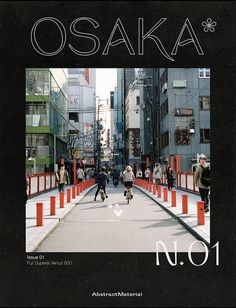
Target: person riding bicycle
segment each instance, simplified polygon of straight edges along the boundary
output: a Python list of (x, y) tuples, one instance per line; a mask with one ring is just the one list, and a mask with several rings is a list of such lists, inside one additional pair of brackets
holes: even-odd
[(130, 187), (131, 194), (131, 198), (133, 198), (133, 196), (132, 185), (135, 178), (134, 173), (133, 174), (131, 166), (127, 166), (126, 169), (123, 174), (123, 179), (125, 188), (124, 195), (125, 197), (127, 193), (127, 187)]
[(118, 185), (119, 181), (120, 174), (118, 170), (114, 169), (112, 176), (114, 186), (116, 181)]
[(97, 183), (98, 185), (97, 190), (95, 194), (94, 201), (96, 201), (96, 198), (101, 188), (103, 187), (105, 195), (106, 195), (106, 198), (108, 198), (108, 196), (106, 192), (106, 187), (109, 182), (109, 179), (105, 172), (106, 169), (103, 166), (101, 170), (101, 171), (97, 176)]

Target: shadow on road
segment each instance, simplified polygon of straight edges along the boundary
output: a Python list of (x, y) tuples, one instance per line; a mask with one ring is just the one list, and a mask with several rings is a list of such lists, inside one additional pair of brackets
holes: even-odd
[(172, 226), (177, 225), (180, 223), (174, 220), (166, 219), (167, 220), (163, 220), (160, 222), (155, 223), (157, 224), (148, 225), (150, 226), (142, 227), (141, 229), (157, 228), (170, 227), (174, 227)]

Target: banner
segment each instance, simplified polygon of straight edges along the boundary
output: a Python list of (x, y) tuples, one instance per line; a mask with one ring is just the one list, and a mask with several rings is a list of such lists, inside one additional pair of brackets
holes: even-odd
[(93, 124), (87, 123), (84, 126), (84, 152), (87, 153), (93, 153), (94, 151), (94, 137)]

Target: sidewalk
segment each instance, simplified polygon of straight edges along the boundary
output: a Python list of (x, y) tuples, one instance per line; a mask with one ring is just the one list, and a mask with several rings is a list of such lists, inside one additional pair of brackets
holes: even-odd
[[(176, 207), (171, 206), (171, 193), (172, 192), (168, 191), (168, 202), (163, 202), (163, 188), (167, 186), (162, 186), (161, 194), (161, 198), (159, 198), (155, 195), (147, 190), (137, 185), (133, 185), (138, 189), (147, 195), (158, 204), (173, 217), (177, 219), (182, 224), (193, 234), (208, 245), (210, 245), (210, 212), (204, 213), (205, 217), (205, 225), (198, 225), (197, 208), (197, 201), (201, 201), (200, 195), (198, 195), (180, 190), (176, 189)], [(188, 214), (182, 214), (182, 195), (188, 195)]]
[[(71, 198), (71, 202), (67, 204), (66, 195), (66, 190), (65, 193), (65, 199), (64, 208), (59, 208), (59, 194), (58, 189), (56, 189), (27, 200), (26, 207), (25, 218), (26, 216), (26, 252), (33, 252), (36, 248), (46, 237), (57, 225), (60, 221), (63, 218), (73, 209), (75, 205), (79, 203), (88, 192), (97, 185), (93, 185), (86, 189), (78, 195), (77, 194), (75, 199)], [(36, 202), (43, 202), (43, 226), (36, 226)], [(56, 196), (56, 215), (50, 216), (50, 196)], [(72, 186), (67, 186), (66, 189), (71, 188), (72, 190)]]

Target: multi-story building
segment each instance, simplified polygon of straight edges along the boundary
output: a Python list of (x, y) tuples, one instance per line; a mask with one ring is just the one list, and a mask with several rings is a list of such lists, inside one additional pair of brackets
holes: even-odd
[(69, 157), (72, 159), (79, 159), (83, 160), (84, 164), (88, 166), (94, 165), (95, 142), (96, 120), (96, 114), (95, 79), (95, 70), (87, 68), (69, 68), (68, 71), (69, 78), (68, 83), (68, 110), (70, 123), (69, 130), (69, 138), (68, 143)]
[(197, 158), (197, 154), (204, 153), (210, 158), (210, 69), (206, 68), (169, 68), (159, 70), (159, 99), (160, 107), (159, 111), (160, 117), (158, 125), (160, 130), (159, 142), (160, 146), (160, 155), (164, 161), (172, 156), (180, 155), (181, 171), (190, 171), (193, 163), (196, 163)]
[(140, 148), (140, 93), (139, 95), (140, 90), (137, 86), (136, 82), (133, 82), (129, 89), (125, 104), (126, 130), (126, 135), (127, 137), (125, 143), (125, 153), (128, 158), (128, 164), (132, 166), (135, 170), (138, 163), (139, 165), (141, 160), (140, 153), (141, 155)]
[(140, 90), (140, 136), (141, 148), (142, 168), (144, 169), (146, 166), (146, 161), (147, 157), (152, 166), (158, 160), (159, 150), (157, 141), (159, 132), (157, 122), (158, 124), (158, 104), (157, 87), (158, 77), (157, 79), (158, 69), (156, 68), (144, 68), (138, 70), (137, 78), (137, 82), (139, 86)]
[(125, 151), (125, 141), (127, 138), (127, 132), (125, 128), (126, 126), (126, 120), (125, 103), (127, 95), (129, 90), (129, 86), (132, 84), (135, 79), (135, 68), (121, 68), (117, 69), (117, 90), (118, 108), (121, 112), (121, 122), (117, 122), (119, 134), (121, 129), (122, 133), (122, 140), (119, 139), (119, 150), (120, 156), (122, 160), (122, 164), (124, 165), (128, 163), (128, 157), (126, 152)]
[(50, 172), (55, 171), (59, 163), (67, 157), (67, 143), (68, 127), (67, 104), (68, 102), (67, 87), (68, 76), (67, 69), (51, 68), (30, 68), (26, 70), (26, 174)]

